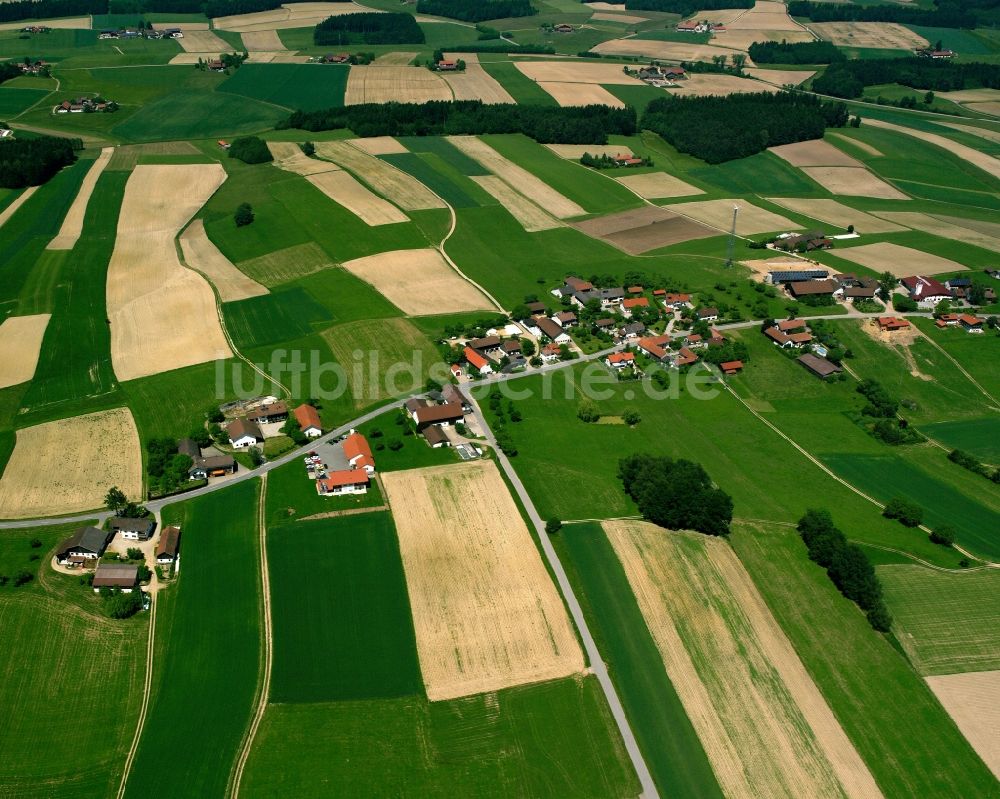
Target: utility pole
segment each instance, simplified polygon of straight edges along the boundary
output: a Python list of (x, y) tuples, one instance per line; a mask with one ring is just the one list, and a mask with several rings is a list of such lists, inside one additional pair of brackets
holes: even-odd
[(735, 245), (737, 218), (739, 210), (739, 205), (733, 205), (733, 216), (731, 229), (727, 245), (727, 250), (726, 267), (732, 267), (733, 264)]

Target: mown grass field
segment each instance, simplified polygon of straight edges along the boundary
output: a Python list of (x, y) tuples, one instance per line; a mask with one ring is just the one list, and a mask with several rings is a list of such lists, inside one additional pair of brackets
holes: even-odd
[[(176, 584), (158, 596), (157, 649), (154, 689), (144, 730), (126, 789), (125, 796), (145, 796), (153, 792), (162, 796), (223, 796), (239, 745), (249, 723), (258, 684), (261, 649), (259, 552), (256, 519), (259, 482), (245, 481), (221, 492), (169, 507), (164, 522), (182, 526), (182, 567)], [(164, 779), (163, 752), (170, 752), (170, 779)]]
[(877, 568), (887, 605), (894, 618), (893, 631), (917, 670), (924, 676), (986, 670), (1000, 669), (1000, 573), (993, 570), (951, 573), (934, 571), (918, 565), (888, 565)]
[[(836, 590), (822, 568), (808, 560), (806, 550), (794, 529), (740, 524), (730, 538), (734, 548), (818, 687), (873, 775), (885, 796), (988, 796), (996, 792), (996, 780), (974, 752), (917, 673), (885, 638), (873, 632), (863, 615)], [(831, 505), (835, 522), (842, 527), (842, 513)]]
[(481, 197), (477, 197), (473, 190), (474, 184), (467, 179), (435, 153), (406, 153), (383, 156), (383, 159), (417, 179), (437, 194), (450, 205), (456, 208), (468, 208), (491, 204), (485, 201), (485, 192), (480, 191)]
[(328, 312), (306, 289), (297, 286), (273, 291), (269, 294), (223, 304), (223, 313), (227, 329), (240, 350), (248, 349), (298, 338), (312, 332), (314, 323), (333, 321)]
[(594, 677), (567, 679), (433, 704), (420, 697), (311, 704), (285, 704), (270, 707), (256, 738), (241, 788), (248, 798), (290, 794), (298, 797), (359, 796), (471, 796), (498, 799), (514, 796), (593, 799), (637, 796), (639, 787)]
[(299, 64), (245, 64), (219, 87), (219, 91), (238, 95), (284, 107), (288, 109), (309, 111), (342, 106), (349, 68), (335, 65)]
[[(272, 703), (301, 703), (398, 697), (421, 693), (422, 686), (408, 596), (391, 514), (384, 511), (321, 520), (291, 523), (268, 531), (269, 568), (271, 573), (274, 658), (270, 697)], [(308, 559), (303, 557), (302, 544), (308, 540), (315, 549)]]
[(648, 767), (662, 794), (680, 797), (708, 797), (722, 794), (701, 743), (665, 671), (663, 662), (644, 620), (620, 563), (599, 522), (565, 526), (558, 536), (562, 558), (584, 606), (589, 626), (607, 663)]
[(2, 87), (0, 91), (0, 113), (4, 118), (15, 116), (23, 112), (48, 95), (49, 91), (45, 89), (15, 88)]
[(527, 104), (553, 106), (557, 105), (555, 99), (534, 82), (519, 71), (513, 62), (507, 61), (491, 61), (488, 56), (481, 56), (480, 62), (484, 70), (501, 84), (515, 100), (519, 104)]
[(272, 105), (223, 92), (187, 91), (173, 94), (144, 106), (127, 120), (113, 128), (114, 134), (130, 141), (152, 141), (230, 136), (257, 132), (273, 127), (286, 113)]
[(929, 337), (968, 372), (990, 396), (994, 405), (1000, 398), (1000, 371), (996, 367), (1000, 354), (1000, 337), (988, 332), (981, 335), (971, 335), (956, 329), (938, 330), (931, 320), (917, 319), (915, 322), (920, 329), (927, 333)]
[(919, 431), (949, 447), (964, 450), (990, 463), (1000, 463), (1000, 417), (987, 417), (924, 425), (919, 428)]

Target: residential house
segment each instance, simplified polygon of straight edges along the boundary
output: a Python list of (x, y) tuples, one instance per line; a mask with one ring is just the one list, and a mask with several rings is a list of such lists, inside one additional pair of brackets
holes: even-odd
[(370, 475), (376, 471), (375, 463), (370, 446), (366, 439), (362, 434), (352, 431), (342, 442), (343, 453), (353, 470), (363, 470)]
[(179, 550), (180, 528), (173, 526), (168, 526), (162, 530), (155, 552), (155, 559), (157, 564), (165, 565), (174, 564), (178, 561)]
[(104, 553), (114, 534), (89, 525), (75, 529), (72, 535), (62, 541), (56, 551), (56, 561), (63, 566), (79, 567), (86, 561), (99, 559)]
[(264, 437), (257, 423), (244, 418), (238, 418), (227, 426), (227, 431), (232, 447), (240, 449), (253, 446), (263, 441)]
[(705, 25), (703, 25), (694, 19), (682, 21), (677, 23), (675, 30), (678, 32), (683, 32), (692, 33), (701, 32)]
[(605, 364), (609, 367), (615, 369), (622, 369), (635, 366), (635, 357), (633, 353), (629, 352), (615, 352), (605, 358)]
[(657, 336), (640, 338), (637, 343), (638, 349), (650, 357), (661, 362), (667, 359), (669, 355), (668, 348), (670, 338), (667, 334)]
[(246, 417), (248, 421), (254, 422), (258, 424), (279, 422), (287, 419), (289, 413), (287, 404), (281, 400), (270, 404), (264, 405), (247, 413)]
[(466, 346), (463, 352), (463, 354), (470, 367), (478, 371), (479, 375), (486, 375), (493, 372), (492, 366), (488, 360), (469, 346)]
[(618, 153), (612, 158), (617, 165), (623, 167), (643, 166), (644, 160), (627, 151), (626, 153)]
[(571, 311), (564, 311), (554, 314), (550, 319), (563, 328), (568, 328), (574, 326), (578, 323), (577, 315)]
[(874, 300), (879, 292), (879, 287), (877, 281), (872, 281), (868, 283), (843, 288), (843, 296), (845, 300), (852, 302)]
[(626, 339), (635, 339), (644, 333), (646, 329), (644, 323), (636, 321), (623, 326), (619, 331), (619, 337)]
[(593, 326), (599, 330), (609, 331), (615, 327), (615, 320), (608, 318), (596, 319)]
[(699, 349), (707, 347), (707, 343), (700, 334), (694, 333), (690, 333), (682, 336), (685, 345), (693, 349)]
[(676, 367), (687, 366), (691, 365), (698, 361), (699, 356), (687, 347), (682, 347), (672, 358), (673, 365)]
[(644, 297), (630, 298), (623, 299), (619, 307), (622, 316), (630, 319), (635, 309), (640, 308), (649, 308), (650, 304), (648, 298)]
[(441, 60), (437, 62), (436, 67), (438, 71), (455, 71), (457, 68), (457, 62), (450, 60)]
[(110, 563), (100, 563), (97, 567), (92, 584), (94, 592), (99, 592), (102, 588), (117, 589), (124, 593), (131, 593), (138, 585), (138, 566), (134, 564)]
[(699, 321), (712, 322), (717, 321), (719, 317), (719, 312), (717, 308), (713, 307), (706, 307), (704, 308), (699, 308), (696, 312), (696, 317)]
[(450, 446), (450, 441), (441, 426), (432, 425), (423, 429), (422, 434), (429, 446), (433, 448), (441, 448)]
[(726, 376), (734, 375), (741, 371), (744, 367), (743, 361), (739, 360), (729, 361), (720, 364), (720, 368)]
[(587, 292), (595, 290), (593, 283), (573, 276), (565, 278), (564, 284), (573, 292)]
[(788, 333), (781, 330), (775, 325), (766, 329), (763, 333), (776, 345), (784, 349), (794, 348), (797, 349), (802, 347), (811, 342), (813, 338), (810, 333), (805, 331)]
[(800, 356), (797, 361), (814, 374), (822, 379), (826, 379), (832, 375), (837, 373), (843, 371), (842, 367), (826, 359), (810, 353), (807, 353)]
[(232, 456), (224, 455), (217, 455), (197, 459), (189, 470), (189, 479), (207, 479), (211, 477), (220, 477), (234, 473), (238, 470), (238, 464)]
[(678, 310), (687, 307), (691, 307), (691, 295), (686, 293), (664, 293), (663, 302), (666, 307)]
[(961, 314), (959, 317), (959, 323), (964, 330), (969, 333), (983, 333), (983, 327), (985, 320), (975, 316), (967, 314)]
[(940, 328), (957, 326), (959, 322), (959, 315), (954, 313), (940, 314), (935, 321), (936, 326)]
[(890, 316), (888, 317), (878, 317), (877, 324), (881, 331), (890, 333), (910, 328), (910, 323), (905, 319)]
[(442, 389), (442, 394), (446, 403), (461, 407), (464, 412), (468, 413), (472, 411), (473, 407), (467, 396), (456, 386), (452, 384), (445, 384)]
[(316, 489), (318, 494), (322, 496), (329, 496), (367, 493), (370, 480), (368, 472), (363, 469), (352, 469), (350, 470), (341, 470), (329, 472), (325, 477), (316, 480)]
[(922, 276), (911, 276), (902, 278), (901, 282), (908, 292), (911, 298), (919, 304), (934, 305), (943, 300), (952, 298), (950, 290), (936, 279)]
[(430, 406), (432, 403), (428, 400), (421, 397), (408, 398), (404, 403), (404, 407), (414, 421), (416, 421), (416, 414), (419, 409)]
[(560, 346), (554, 343), (550, 343), (543, 346), (540, 352), (540, 357), (544, 363), (549, 363), (558, 361), (561, 355), (561, 350)]
[(416, 410), (415, 419), (418, 430), (422, 430), (428, 426), (434, 425), (441, 426), (448, 426), (462, 421), (464, 417), (462, 406), (457, 404), (446, 403), (438, 405), (430, 405)]
[(626, 287), (627, 294), (634, 297), (637, 296), (641, 296), (645, 290), (643, 286), (637, 285)]
[(319, 413), (314, 406), (307, 404), (302, 404), (294, 409), (293, 414), (303, 434), (308, 438), (316, 438), (322, 435), (322, 425)]
[(547, 337), (552, 341), (558, 344), (567, 344), (571, 341), (571, 337), (557, 323), (546, 317), (538, 317), (534, 320), (536, 325), (543, 335)]
[(807, 326), (805, 320), (798, 318), (790, 319), (776, 321), (776, 326), (781, 332), (788, 333), (800, 330), (806, 330)]
[(124, 540), (145, 541), (151, 539), (155, 526), (155, 518), (134, 518), (112, 517), (110, 521), (110, 527), (113, 533), (119, 533)]

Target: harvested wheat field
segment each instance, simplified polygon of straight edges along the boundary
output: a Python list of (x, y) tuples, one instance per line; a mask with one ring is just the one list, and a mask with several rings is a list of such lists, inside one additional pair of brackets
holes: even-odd
[(102, 507), (108, 487), (117, 486), (130, 497), (142, 496), (142, 459), (138, 433), (129, 408), (118, 408), (42, 424), (18, 430), (14, 450), (0, 480), (0, 515), (6, 518), (25, 518), (85, 511)]
[(933, 215), (938, 219), (958, 225), (964, 228), (986, 234), (987, 235), (1000, 238), (1000, 222), (992, 222), (969, 218), (960, 218), (938, 214)]
[(799, 167), (810, 166), (828, 166), (863, 167), (863, 163), (850, 156), (823, 139), (810, 140), (772, 147), (767, 149), (793, 166)]
[[(625, 38), (603, 42), (591, 48), (591, 52), (606, 55), (632, 55), (672, 62), (695, 61), (703, 61), (710, 62), (714, 56), (725, 56), (730, 59), (732, 55), (743, 51), (707, 44), (646, 40), (631, 38)], [(748, 58), (745, 66), (754, 66), (753, 62)], [(608, 81), (594, 81), (604, 83), (611, 83)]]
[(26, 316), (9, 316), (0, 325), (0, 389), (26, 382), (32, 379), (34, 375), (44, 334), (52, 314), (37, 314)]
[(98, 179), (108, 165), (114, 152), (114, 147), (105, 147), (88, 171), (81, 184), (80, 189), (64, 219), (58, 234), (49, 243), (46, 248), (54, 250), (68, 250), (73, 248), (77, 242), (82, 232), (83, 223), (89, 201)]
[(462, 59), (467, 63), (464, 72), (441, 73), (442, 77), (452, 90), (455, 100), (480, 100), (487, 104), (512, 104), (516, 102), (505, 88), (481, 67), (476, 53), (450, 53), (445, 56), (452, 59)]
[(887, 271), (898, 277), (918, 275), (932, 275), (948, 272), (966, 270), (965, 266), (957, 262), (908, 247), (886, 242), (881, 242), (861, 246), (840, 248), (833, 253), (836, 257), (856, 263), (880, 273)]
[(305, 2), (285, 5), (272, 10), (216, 18), (213, 23), (216, 29), (244, 32), (312, 27), (329, 17), (363, 12), (380, 13), (380, 9), (370, 8), (351, 2)]
[(1000, 670), (930, 677), (926, 678), (928, 685), (969, 742), (995, 776), (1000, 780)]
[(1000, 253), (1000, 238), (988, 233), (978, 231), (965, 225), (963, 220), (957, 218), (953, 221), (923, 213), (895, 212), (887, 212), (879, 211), (874, 213), (879, 217), (922, 231), (951, 240), (956, 240), (992, 251)]
[(612, 12), (626, 12), (625, 3), (615, 4), (604, 2), (588, 2), (583, 4), (595, 11)]
[(537, 177), (508, 159), (480, 139), (474, 136), (450, 136), (446, 138), (460, 150), (475, 160), (482, 166), (507, 183), (517, 191), (558, 218), (563, 219), (587, 214), (583, 208), (549, 186)]
[(189, 142), (183, 141), (176, 141), (172, 142), (163, 142), (116, 146), (109, 163), (106, 168), (110, 171), (132, 171), (138, 163), (142, 156), (153, 155), (197, 155), (201, 152)]
[(345, 262), (342, 267), (367, 282), (408, 315), (423, 315), (489, 309), (494, 307), (478, 289), (455, 272), (436, 249), (425, 249), (390, 251)]
[(172, 57), (168, 62), (168, 65), (179, 65), (188, 66), (195, 65), (202, 61), (215, 59), (219, 57), (220, 52), (182, 52)]
[[(772, 28), (748, 28), (742, 29), (732, 28), (727, 31), (713, 34), (712, 42), (715, 46), (731, 48), (735, 51), (746, 52), (752, 43), (768, 40), (773, 41), (785, 40), (790, 43), (814, 41), (814, 37), (803, 29), (780, 29)], [(766, 24), (769, 20), (760, 19), (760, 24)]]
[(822, 39), (829, 41), (838, 46), (883, 49), (899, 49), (910, 50), (928, 46), (928, 41), (914, 32), (900, 24), (879, 22), (823, 22), (810, 24), (810, 28)]
[(631, 150), (626, 147), (612, 144), (604, 145), (547, 144), (545, 146), (559, 157), (565, 159), (578, 160), (585, 154), (596, 156), (606, 155), (613, 156), (620, 154), (632, 155)]
[(222, 302), (230, 302), (268, 294), (268, 289), (250, 278), (233, 265), (208, 237), (205, 230), (203, 220), (197, 219), (190, 224), (179, 238), (185, 262), (191, 268), (205, 275), (215, 287)]
[(329, 268), (335, 265), (325, 251), (316, 242), (308, 242), (279, 250), (251, 259), (239, 262), (236, 266), (245, 274), (265, 285), (270, 287)]
[(689, 184), (672, 175), (664, 172), (654, 172), (643, 174), (614, 178), (620, 183), (645, 199), (657, 199), (704, 194), (703, 190)]
[(187, 53), (210, 53), (216, 58), (222, 53), (231, 52), (233, 48), (225, 41), (209, 30), (190, 30), (185, 32), (183, 38), (175, 40)]
[(29, 186), (22, 191), (20, 195), (11, 202), (0, 214), (0, 228), (4, 225), (35, 192), (39, 188), (36, 186)]
[(854, 225), (857, 231), (863, 234), (900, 232), (908, 229), (902, 225), (886, 220), (890, 218), (880, 213), (876, 216), (855, 209), (834, 200), (824, 199), (768, 198), (769, 201), (806, 216), (845, 229), (850, 225)]
[(315, 143), (317, 154), (354, 173), (381, 195), (406, 211), (422, 210), (446, 207), (443, 201), (421, 183), (408, 174), (344, 141), (331, 141)]
[(617, 521), (602, 523), (628, 578), (668, 674), (704, 747), (725, 795), (735, 797), (843, 797), (866, 799), (882, 796), (876, 783), (726, 540), (692, 533), (671, 532), (644, 522)]
[(539, 82), (538, 86), (555, 99), (558, 105), (564, 107), (594, 105), (603, 105), (620, 108), (624, 108), (625, 104), (602, 86), (594, 84)]
[(294, 142), (284, 142), (268, 141), (267, 146), (274, 160), (273, 164), (281, 169), (303, 176), (307, 176), (325, 172), (335, 171), (341, 169), (336, 164), (307, 156), (303, 153), (299, 144)]
[(568, 676), (584, 670), (583, 656), (560, 597), (495, 464), (489, 460), (386, 473), (382, 477), (396, 525), (414, 621), (420, 667), (429, 700), (438, 701)]
[(940, 147), (973, 165), (1000, 179), (1000, 159), (996, 158), (937, 134), (929, 133), (875, 119), (866, 119), (865, 124), (874, 127), (890, 130), (922, 140)]
[(637, 254), (683, 242), (718, 235), (718, 231), (714, 230), (664, 208), (648, 205), (637, 209), (598, 217), (573, 224), (577, 228), (588, 235), (598, 238), (630, 254)]
[(868, 155), (876, 157), (882, 157), (883, 153), (871, 145), (859, 139), (836, 132), (827, 131), (827, 135), (839, 141), (849, 143)]
[(638, 208), (591, 218), (580, 222), (574, 223), (573, 226), (591, 236), (601, 237), (649, 225), (676, 217), (675, 213), (664, 208), (651, 205), (644, 205)]
[(577, 61), (527, 61), (514, 63), (517, 69), (528, 78), (537, 82), (575, 83), (612, 85), (644, 85), (639, 79), (625, 74), (620, 65), (595, 63), (581, 63)]
[(306, 179), (328, 197), (353, 213), (370, 226), (377, 226), (410, 221), (407, 216), (395, 206), (372, 192), (358, 181), (347, 171), (338, 170), (310, 175)]
[(801, 227), (787, 218), (758, 207), (744, 200), (720, 199), (672, 204), (668, 206), (669, 210), (685, 215), (721, 231), (728, 233), (731, 230), (734, 206), (740, 206), (737, 221), (737, 234), (746, 235), (768, 232), (797, 230)]
[(376, 156), (381, 155), (402, 154), (410, 151), (396, 139), (390, 136), (381, 136), (377, 137), (349, 139), (349, 143), (370, 155)]
[(744, 71), (752, 77), (769, 83), (779, 87), (787, 85), (792, 85), (797, 86), (816, 74), (815, 71), (789, 70), (784, 70), (760, 68), (752, 68)]
[(833, 194), (895, 200), (910, 200), (908, 196), (863, 167), (814, 166), (800, 168), (806, 175)]
[(968, 109), (972, 111), (993, 116), (1000, 116), (1000, 102), (994, 101), (990, 102), (978, 102), (964, 104)]
[(377, 65), (410, 65), (414, 59), (418, 54), (417, 52), (390, 52), (381, 54), (374, 59), (373, 63)]
[(204, 277), (181, 264), (173, 241), (178, 232), (224, 182), (226, 173), (220, 164), (136, 166), (126, 185), (107, 280), (107, 306), (110, 323), (112, 364), (117, 378), (124, 381), (231, 356), (232, 352), (220, 324), (214, 293)]
[(449, 101), (453, 99), (452, 91), (448, 84), (437, 74), (421, 67), (367, 65), (369, 66), (351, 66), (344, 101), (345, 105), (394, 102), (405, 103), (422, 103), (437, 100)]
[(476, 182), (505, 208), (527, 232), (535, 232), (559, 227), (563, 224), (537, 205), (518, 193), (505, 182), (496, 176), (470, 176), (472, 180)]
[[(90, 16), (58, 19), (46, 19), (39, 23), (53, 29), (83, 29), (88, 30), (92, 28), (92, 21)], [(0, 24), (0, 31), (19, 31), (28, 23), (23, 21), (19, 22), (7, 23)]]
[(286, 49), (276, 31), (265, 31), (243, 32), (241, 36), (244, 46), (248, 52), (261, 51), (282, 51)]
[(958, 103), (974, 103), (993, 102), (1000, 101), (1000, 89), (982, 88), (941, 92), (937, 95), (943, 98)]
[(692, 74), (686, 79), (678, 83), (678, 88), (669, 91), (680, 96), (726, 96), (742, 93), (776, 93), (780, 91), (778, 87), (758, 81), (738, 77), (733, 75), (715, 74)]

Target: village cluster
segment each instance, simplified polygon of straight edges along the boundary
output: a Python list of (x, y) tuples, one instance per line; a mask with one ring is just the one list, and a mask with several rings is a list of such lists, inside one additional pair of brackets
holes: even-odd
[(144, 38), (149, 40), (170, 39), (179, 39), (184, 37), (183, 31), (179, 28), (154, 29), (150, 27), (142, 28), (104, 29), (98, 34), (98, 39), (105, 40), (117, 39), (128, 40)]

